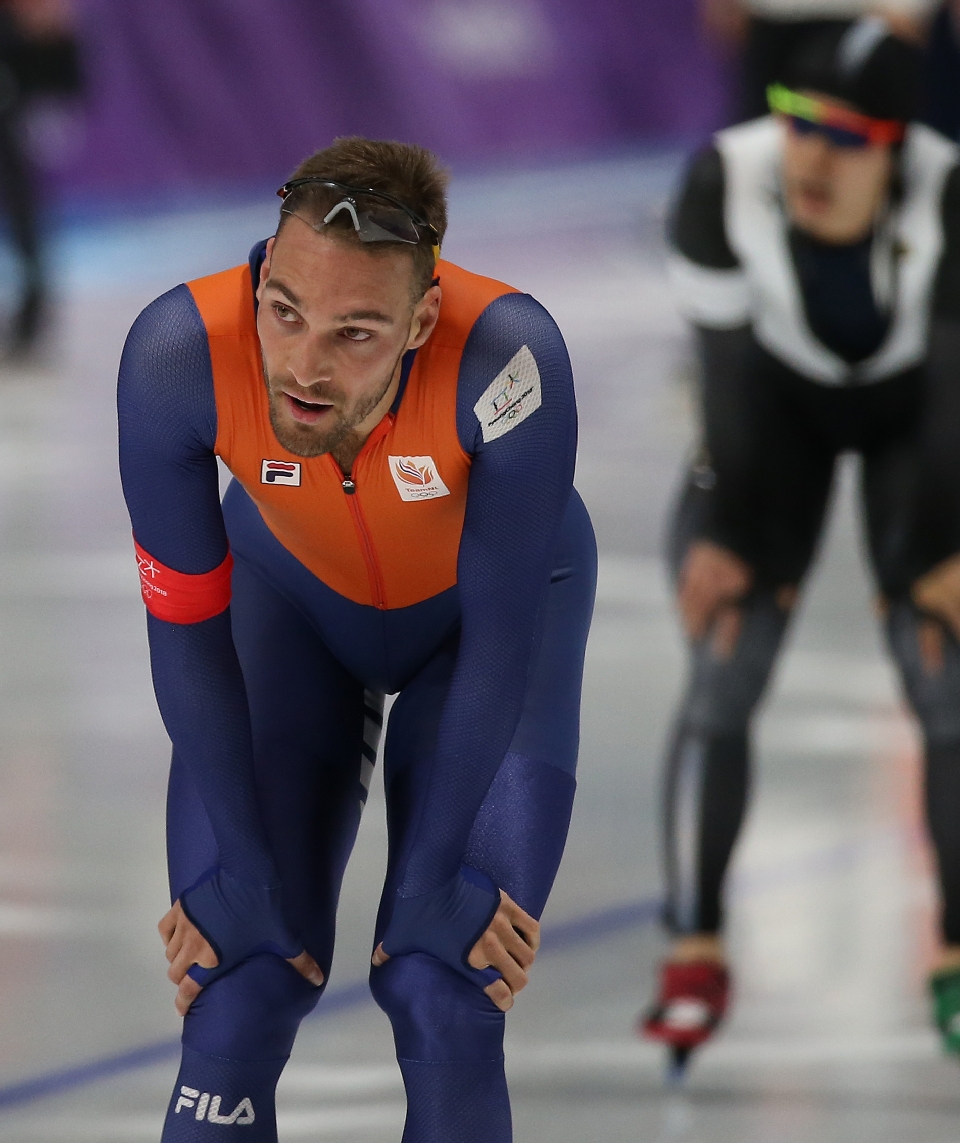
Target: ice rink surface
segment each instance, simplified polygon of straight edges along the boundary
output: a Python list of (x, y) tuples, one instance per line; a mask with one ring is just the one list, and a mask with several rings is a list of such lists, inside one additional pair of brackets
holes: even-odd
[[(567, 337), (577, 374), (581, 420), (578, 484), (596, 523), (602, 553), (599, 600), (588, 654), (578, 801), (568, 850), (545, 919), (544, 950), (528, 989), (507, 1021), (517, 1143), (954, 1143), (960, 1133), (960, 1070), (940, 1055), (928, 1022), (925, 981), (933, 950), (934, 896), (920, 814), (917, 742), (876, 629), (861, 555), (853, 462), (843, 469), (826, 547), (759, 725), (755, 801), (736, 860), (729, 912), (736, 1002), (725, 1031), (695, 1062), (683, 1092), (664, 1087), (662, 1052), (632, 1034), (665, 942), (656, 927), (658, 773), (661, 749), (682, 677), (682, 650), (658, 553), (665, 512), (694, 433), (688, 348), (665, 287), (660, 236), (665, 198), (677, 169), (676, 156), (652, 155), (545, 173), (464, 179), (456, 185), (446, 257), (530, 291), (552, 311)], [(156, 1140), (176, 1068), (177, 1020), (155, 924), (165, 909), (163, 805), (168, 746), (150, 687), (143, 612), (116, 470), (113, 386), (123, 335), (144, 303), (181, 280), (237, 263), (273, 226), (275, 207), (267, 194), (262, 203), (75, 225), (59, 239), (63, 322), (47, 367), (0, 376), (0, 1139), (5, 1143)], [(384, 856), (383, 803), (375, 785), (342, 896), (338, 952), (327, 996), (303, 1028), (279, 1094), (281, 1139), (387, 1143), (400, 1137), (404, 1103), (388, 1025), (363, 987)]]

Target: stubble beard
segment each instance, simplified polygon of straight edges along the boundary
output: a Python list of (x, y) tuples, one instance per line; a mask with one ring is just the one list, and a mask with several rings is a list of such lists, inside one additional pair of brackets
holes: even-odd
[(283, 448), (295, 455), (306, 459), (334, 452), (348, 444), (358, 425), (362, 423), (378, 405), (390, 387), (395, 369), (374, 393), (360, 400), (350, 412), (345, 414), (341, 408), (342, 397), (340, 393), (325, 392), (321, 386), (302, 393), (304, 400), (332, 400), (335, 420), (323, 428), (295, 422), (281, 411), (284, 402), (283, 391), (273, 389), (265, 362), (263, 362), (263, 373), (268, 395), (269, 415), (274, 434)]

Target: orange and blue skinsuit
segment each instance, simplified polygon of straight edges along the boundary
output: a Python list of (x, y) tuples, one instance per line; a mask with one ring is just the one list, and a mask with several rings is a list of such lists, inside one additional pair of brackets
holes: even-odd
[[(164, 1141), (201, 1139), (208, 1123), (240, 1127), (250, 1143), (277, 1139), (272, 1094), (300, 1022), (321, 995), (285, 961), (305, 947), (329, 974), (338, 891), (369, 780), (385, 693), (396, 693), (384, 748), (390, 859), (375, 933), (392, 958), (370, 974), (374, 996), (391, 1019), (408, 1096), (405, 1143), (505, 1143), (511, 1134), (502, 1055), (503, 1016), (482, 991), (492, 972), (469, 969), (464, 958), (493, 915), (501, 888), (535, 917), (542, 911), (562, 853), (574, 793), (582, 664), (595, 584), (595, 547), (587, 513), (572, 486), (577, 419), (569, 360), (557, 327), (532, 297), (441, 262), (442, 316), (429, 342), (403, 359), (400, 392), (346, 478), (329, 455), (306, 459), (286, 452), (271, 431), (257, 336), (253, 285), (264, 253), (260, 243), (247, 265), (176, 288), (145, 309), (129, 335), (120, 373), (121, 470), (136, 541), (158, 703), (174, 747), (167, 808), (171, 892), (219, 953), (216, 971), (190, 970), (205, 987), (184, 1021), (183, 1060), (163, 1134)], [(217, 457), (234, 476), (221, 505)]]

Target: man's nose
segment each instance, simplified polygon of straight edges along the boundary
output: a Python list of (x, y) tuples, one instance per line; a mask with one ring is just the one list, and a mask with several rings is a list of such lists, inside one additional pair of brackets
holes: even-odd
[(304, 343), (291, 347), (291, 352), (287, 362), (287, 369), (299, 387), (307, 389), (331, 379), (332, 370), (321, 345), (312, 339), (305, 339)]
[(807, 153), (810, 161), (820, 167), (830, 164), (834, 153), (834, 145), (822, 132), (816, 131), (809, 135), (807, 141)]

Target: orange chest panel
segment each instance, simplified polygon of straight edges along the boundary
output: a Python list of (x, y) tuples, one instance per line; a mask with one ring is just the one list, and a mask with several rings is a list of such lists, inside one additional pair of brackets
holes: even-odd
[(430, 340), (417, 353), (397, 413), (387, 415), (368, 438), (351, 472), (355, 492), (345, 492), (342, 473), (330, 455), (306, 459), (286, 452), (272, 430), (255, 321), (249, 267), (243, 266), (188, 283), (208, 333), (218, 420), (216, 452), (253, 499), (269, 529), (290, 552), (326, 585), (356, 603), (394, 609), (420, 602), (455, 585), (470, 463), (459, 442), (456, 425), (457, 383), (464, 344), (477, 317), (494, 298), (511, 290), (503, 285), (441, 263), (443, 298), (440, 321)]

